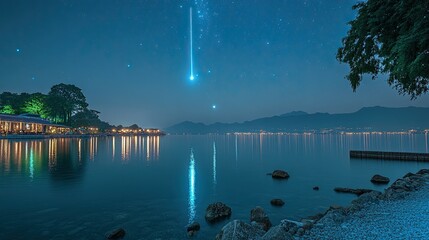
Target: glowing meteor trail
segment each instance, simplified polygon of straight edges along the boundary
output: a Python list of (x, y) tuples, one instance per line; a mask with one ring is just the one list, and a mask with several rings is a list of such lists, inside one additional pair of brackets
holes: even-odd
[(190, 8), (190, 76), (189, 78), (192, 82), (195, 79), (193, 71), (193, 29), (192, 12), (192, 8)]

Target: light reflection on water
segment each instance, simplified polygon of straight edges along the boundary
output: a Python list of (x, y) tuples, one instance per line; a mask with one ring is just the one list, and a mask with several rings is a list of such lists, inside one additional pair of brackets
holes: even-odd
[[(183, 226), (197, 220), (202, 226), (200, 236), (214, 236), (224, 223), (206, 226), (204, 219), (205, 207), (212, 202), (221, 201), (233, 207), (233, 218), (247, 221), (249, 210), (258, 205), (264, 207), (272, 222), (277, 223), (284, 218), (299, 218), (322, 211), (332, 204), (348, 204), (355, 196), (335, 194), (332, 190), (335, 186), (373, 188), (381, 190), (385, 187), (373, 186), (368, 180), (375, 173), (385, 174), (393, 179), (422, 168), (429, 168), (429, 163), (349, 159), (348, 150), (371, 150), (428, 152), (428, 133), (425, 134), (379, 135), (368, 134), (356, 135), (325, 134), (321, 135), (267, 135), (263, 134), (237, 135), (144, 137), (140, 136), (124, 136), (76, 139), (22, 140), (0, 140), (0, 213), (0, 221), (10, 230), (0, 231), (0, 239), (6, 238), (7, 234), (22, 229), (22, 239), (36, 237), (44, 239), (37, 230), (48, 228), (52, 233), (51, 238), (61, 239), (62, 232), (73, 232), (73, 229), (62, 229), (71, 226), (79, 229), (83, 223), (97, 226), (97, 229), (86, 229), (77, 231), (99, 240), (107, 230), (123, 223), (130, 233), (130, 239), (141, 237), (141, 226), (146, 227), (144, 238), (150, 239), (167, 238), (184, 233)], [(288, 170), (292, 177), (285, 182), (274, 181), (265, 174), (277, 168)], [(272, 208), (268, 201), (274, 197), (284, 198), (287, 203), (283, 208)], [(75, 219), (66, 226), (60, 221), (52, 223), (49, 228), (43, 224), (57, 218)], [(35, 214), (43, 209), (61, 209), (57, 214)], [(315, 184), (321, 187), (317, 193), (311, 189)], [(165, 232), (165, 224), (173, 227)]]
[(216, 144), (217, 143), (213, 142), (213, 183), (215, 186), (217, 182), (216, 177), (217, 179), (216, 172)]
[(194, 155), (192, 147), (191, 149), (189, 161), (189, 208), (188, 206), (189, 212), (189, 221), (187, 222), (191, 223), (194, 221), (196, 214), (196, 210), (195, 199), (196, 201), (195, 194), (195, 162)]

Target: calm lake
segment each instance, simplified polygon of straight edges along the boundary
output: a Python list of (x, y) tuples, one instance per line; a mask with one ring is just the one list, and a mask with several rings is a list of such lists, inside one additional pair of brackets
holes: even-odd
[[(284, 218), (296, 220), (323, 211), (333, 204), (348, 205), (356, 196), (345, 194), (338, 194), (333, 191), (334, 187), (355, 187), (382, 190), (387, 186), (373, 185), (369, 180), (375, 173), (390, 177), (392, 182), (406, 173), (429, 167), (429, 163), (350, 159), (348, 150), (371, 150), (428, 152), (428, 135), (420, 134), (386, 135), (371, 134), (365, 135), (341, 135), (337, 134), (315, 135), (231, 135), (174, 136), (154, 137), (132, 136), (77, 139), (21, 140), (0, 140), (0, 239), (104, 239), (105, 233), (117, 227), (123, 227), (127, 232), (125, 239), (187, 239), (185, 226), (190, 222), (197, 221), (202, 225), (196, 239), (212, 239), (227, 221), (211, 225), (206, 223), (204, 217), (206, 207), (212, 202), (221, 201), (232, 207), (232, 218), (249, 221), (251, 208), (263, 206), (274, 225)], [(285, 169), (291, 176), (287, 181), (276, 181), (266, 174), (276, 169)], [(286, 203), (282, 208), (270, 206), (271, 198), (282, 198)], [(320, 191), (313, 191), (313, 186), (320, 186)]]

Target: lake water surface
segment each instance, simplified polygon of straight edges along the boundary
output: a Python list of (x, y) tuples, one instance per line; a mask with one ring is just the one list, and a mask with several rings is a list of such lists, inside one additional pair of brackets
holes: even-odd
[[(429, 163), (373, 160), (349, 159), (349, 150), (371, 150), (428, 152), (428, 136), (423, 134), (383, 135), (341, 135), (337, 134), (315, 135), (274, 135), (257, 134), (253, 135), (217, 135), (146, 137), (141, 136), (105, 137), (78, 139), (20, 140), (0, 140), (0, 239), (103, 239), (106, 232), (117, 227), (123, 227), (127, 232), (126, 239), (187, 239), (185, 226), (192, 221), (198, 221), (202, 227), (195, 239), (212, 239), (227, 220), (211, 226), (204, 221), (205, 208), (212, 202), (221, 201), (232, 207), (232, 218), (249, 221), (251, 208), (263, 206), (274, 225), (284, 218), (296, 220), (323, 211), (332, 204), (348, 205), (356, 196), (334, 193), (333, 187), (355, 187), (382, 190), (387, 186), (375, 186), (369, 181), (373, 174), (381, 174), (390, 177), (392, 182), (406, 173), (429, 167)], [(266, 174), (276, 169), (285, 169), (291, 176), (287, 181), (276, 181)], [(287, 203), (281, 208), (271, 206), (269, 201), (273, 198), (281, 198)], [(313, 191), (313, 186), (320, 186), (320, 191)]]

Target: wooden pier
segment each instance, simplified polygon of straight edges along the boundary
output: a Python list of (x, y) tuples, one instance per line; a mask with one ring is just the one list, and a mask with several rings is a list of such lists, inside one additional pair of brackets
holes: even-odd
[(392, 152), (370, 151), (357, 151), (351, 150), (350, 153), (350, 158), (360, 158), (373, 159), (394, 160), (415, 161), (429, 162), (429, 153), (421, 153), (399, 152)]

